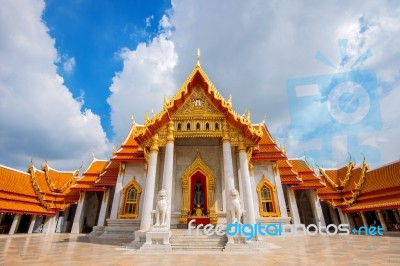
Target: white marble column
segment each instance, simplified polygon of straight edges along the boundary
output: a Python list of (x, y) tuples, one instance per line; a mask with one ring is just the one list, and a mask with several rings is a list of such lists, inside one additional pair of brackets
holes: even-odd
[(168, 199), (167, 213), (167, 225), (169, 229), (170, 227), (171, 215), (172, 195), (173, 175), (173, 170), (174, 148), (174, 138), (173, 133), (174, 127), (174, 123), (172, 120), (168, 122), (168, 129), (167, 142), (165, 148), (164, 170), (163, 171), (163, 181), (162, 188), (166, 190)]
[(110, 217), (110, 219), (117, 219), (117, 216), (119, 211), (121, 198), (121, 194), (123, 189), (122, 183), (125, 169), (125, 163), (121, 163), (118, 176), (116, 185), (115, 187), (113, 200), (111, 212)]
[(280, 176), (276, 163), (272, 163), (275, 164), (272, 166), (273, 168), (274, 177), (276, 189), (279, 207), (280, 209), (281, 216), (285, 218), (288, 217), (286, 203), (283, 190)]
[(381, 211), (379, 210), (376, 211), (376, 212), (380, 223), (383, 230), (384, 231), (388, 231), (388, 230), (385, 220)]
[(42, 234), (47, 234), (49, 233), (52, 221), (52, 217), (54, 216), (45, 216), (45, 220), (44, 221), (42, 230)]
[(77, 234), (77, 233), (81, 233), (84, 220), (84, 207), (86, 199), (86, 194), (83, 190), (83, 192), (80, 192), (80, 197), (76, 210), (72, 227), (71, 232)]
[(362, 222), (363, 220), (363, 224), (366, 228), (370, 228), (369, 227), (368, 221), (365, 215), (365, 212), (361, 212), (360, 215), (361, 213)]
[(252, 169), (252, 165), (250, 163), (249, 174), (250, 174), (251, 190), (253, 196), (253, 200), (254, 212), (256, 220), (259, 218), (260, 218), (259, 207), (258, 197), (256, 192), (256, 188), (254, 174)]
[(30, 234), (32, 234), (34, 227), (36, 221), (37, 215), (31, 215), (30, 223), (29, 224), (29, 228), (27, 233)]
[(232, 218), (230, 216), (230, 206), (231, 198), (230, 191), (235, 188), (234, 181), (232, 154), (231, 147), (230, 138), (228, 134), (226, 122), (224, 120), (223, 127), (223, 139), (222, 137), (223, 145), (223, 162), (225, 193), (226, 210), (227, 216), (227, 222), (228, 224), (232, 222)]
[(240, 170), (242, 181), (243, 191), (244, 193), (243, 198), (245, 206), (246, 213), (245, 220), (244, 222), (252, 225), (256, 223), (255, 216), (251, 186), (251, 184), (249, 172), (249, 168), (246, 150), (246, 148), (242, 140), (239, 146), (239, 152)]
[(140, 231), (144, 232), (149, 230), (151, 221), (151, 213), (150, 213), (153, 209), (154, 194), (157, 163), (158, 151), (159, 151), (158, 142), (158, 136), (156, 133), (153, 137), (153, 141), (152, 145), (150, 149), (150, 153), (148, 165), (148, 171), (147, 175), (145, 188), (143, 200), (141, 222), (140, 227)]
[(103, 193), (103, 198), (101, 204), (101, 206), (98, 219), (97, 226), (104, 226), (105, 223), (107, 210), (108, 208), (110, 189), (108, 186), (105, 191)]
[(293, 190), (288, 186), (286, 186), (286, 193), (289, 205), (292, 221), (293, 224), (301, 224), (301, 221), (299, 215), (297, 203), (295, 195)]
[(12, 224), (10, 229), (9, 232), (10, 236), (12, 234), (15, 234), (17, 232), (18, 228), (22, 215), (20, 214), (14, 214), (14, 216)]
[(315, 190), (308, 190), (310, 199), (310, 203), (312, 207), (313, 214), (317, 224), (318, 226), (320, 223), (320, 226), (326, 226), (325, 220), (323, 214), (322, 208), (321, 207), (320, 202), (317, 195)]
[(56, 232), (57, 221), (58, 221), (59, 216), (60, 212), (58, 210), (55, 215), (51, 218), (51, 221), (48, 232), (47, 233), (51, 234)]
[(343, 212), (339, 207), (338, 210), (340, 221), (341, 224), (349, 224), (348, 218), (346, 214), (344, 213)]
[(340, 221), (339, 223), (339, 219), (338, 216), (334, 208), (328, 204), (328, 208), (331, 219), (333, 224), (338, 225), (339, 225)]

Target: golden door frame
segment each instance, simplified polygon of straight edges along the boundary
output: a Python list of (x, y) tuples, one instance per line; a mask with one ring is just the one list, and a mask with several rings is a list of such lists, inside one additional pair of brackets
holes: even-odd
[(217, 224), (218, 219), (217, 217), (215, 205), (215, 189), (216, 179), (214, 174), (211, 169), (207, 166), (201, 158), (199, 154), (197, 154), (195, 159), (191, 165), (185, 170), (181, 177), (182, 193), (182, 209), (180, 219), (180, 224), (187, 224), (187, 220), (189, 211), (190, 201), (191, 176), (197, 172), (201, 173), (206, 176), (207, 198), (207, 205), (209, 206), (210, 224)]

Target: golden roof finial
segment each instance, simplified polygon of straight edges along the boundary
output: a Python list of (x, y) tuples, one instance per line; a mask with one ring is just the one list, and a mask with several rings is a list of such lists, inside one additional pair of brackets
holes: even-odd
[(196, 65), (199, 66), (200, 66), (200, 50), (198, 47), (197, 52), (197, 60)]
[(267, 117), (266, 113), (264, 113), (264, 117), (262, 121), (262, 124), (266, 124)]
[(166, 110), (168, 105), (169, 101), (166, 95), (164, 95), (164, 98), (163, 109)]
[(251, 120), (250, 116), (251, 117), (250, 111), (248, 110), (247, 112), (246, 119), (249, 123)]

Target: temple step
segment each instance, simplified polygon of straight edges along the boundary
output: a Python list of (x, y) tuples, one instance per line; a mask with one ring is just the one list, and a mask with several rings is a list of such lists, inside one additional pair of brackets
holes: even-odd
[(185, 251), (183, 250), (190, 251), (188, 250), (197, 251), (222, 251), (226, 244), (227, 240), (226, 236), (219, 236), (215, 234), (211, 236), (205, 235), (201, 229), (196, 235), (196, 231), (192, 231), (192, 235), (189, 235), (187, 229), (172, 229), (172, 235), (170, 241), (173, 250), (176, 251)]

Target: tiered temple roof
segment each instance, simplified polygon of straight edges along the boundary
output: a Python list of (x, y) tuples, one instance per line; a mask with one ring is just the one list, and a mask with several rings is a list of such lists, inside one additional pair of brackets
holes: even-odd
[(95, 186), (115, 186), (118, 177), (120, 165), (120, 162), (115, 160), (111, 160), (110, 162), (109, 160), (101, 173), (97, 178), (95, 182)]
[[(286, 156), (278, 146), (276, 142), (272, 137), (265, 123), (263, 123), (261, 127), (262, 131), (262, 136), (260, 140), (258, 141), (256, 146), (253, 150), (252, 159), (252, 161), (276, 161), (286, 159)], [(259, 127), (259, 125), (254, 125), (255, 127)]]
[(78, 202), (80, 192), (71, 190), (71, 186), (75, 184), (79, 172), (78, 170), (69, 172), (56, 170), (52, 168), (45, 162), (41, 169), (36, 169), (32, 163), (27, 172), (22, 172), (18, 170), (10, 168), (4, 166), (0, 166), (0, 212), (6, 212), (32, 214), (54, 215), (56, 211), (65, 209), (69, 204)]
[(93, 158), (92, 162), (82, 175), (81, 178), (77, 179), (76, 182), (71, 188), (72, 191), (103, 191), (106, 189), (102, 186), (95, 186), (95, 183), (97, 179), (102, 172), (105, 167), (108, 163), (108, 161), (106, 160), (99, 160), (95, 158)]
[(29, 173), (23, 172), (0, 165), (0, 212), (24, 213), (28, 214), (39, 215), (54, 215), (54, 210), (47, 208), (43, 205), (41, 200), (35, 191), (32, 184), (31, 180), (31, 176)]
[(302, 181), (301, 183), (297, 185), (293, 185), (291, 188), (294, 190), (309, 189), (316, 189), (325, 187), (325, 185), (322, 181), (319, 176), (316, 175), (314, 171), (308, 164), (306, 160), (302, 159), (289, 159), (289, 163), (292, 165), (293, 169), (297, 174), (298, 172), (298, 176)]
[(65, 209), (69, 204), (77, 202), (79, 199), (79, 192), (71, 190), (71, 187), (75, 182), (78, 176), (79, 172), (78, 170), (74, 171), (59, 171), (52, 168), (45, 162), (41, 170), (36, 169), (33, 164), (29, 167), (28, 171), (30, 174), (33, 187), (36, 193), (41, 200), (42, 204), (55, 211)]
[(352, 171), (348, 189), (344, 195), (345, 200), (342, 207), (345, 212), (355, 212), (373, 210), (396, 208), (400, 208), (400, 161), (399, 161), (368, 171), (367, 167), (363, 176), (363, 166), (365, 163), (360, 167), (361, 171), (356, 169)]

